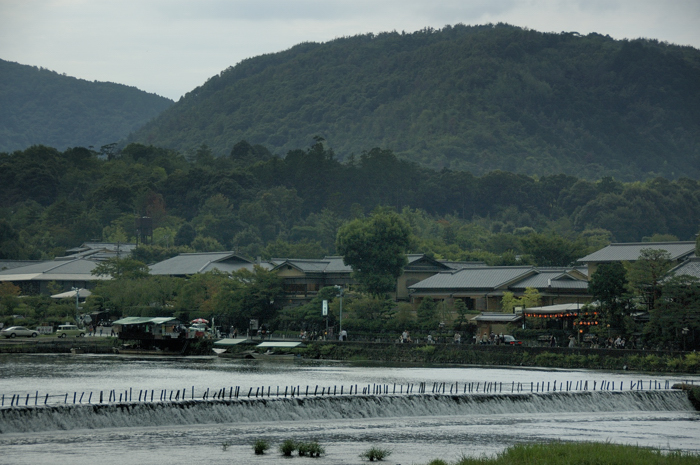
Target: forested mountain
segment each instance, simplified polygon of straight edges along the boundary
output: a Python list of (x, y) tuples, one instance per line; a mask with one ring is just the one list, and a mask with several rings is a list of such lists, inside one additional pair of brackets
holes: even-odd
[(62, 75), (49, 70), (0, 60), (0, 152), (23, 150), (35, 144), (43, 144), (63, 150), (69, 147), (99, 147), (118, 142), (174, 103), (166, 98), (144, 92), (132, 87), (106, 82), (91, 82)]
[(409, 34), (396, 32), (341, 38), (324, 44), (303, 43), (286, 51), (248, 59), (208, 80), (134, 134), (128, 140), (187, 152), (207, 143), (216, 156), (227, 155), (239, 139), (266, 146), (274, 153), (284, 156), (289, 150), (305, 146), (313, 135), (323, 135), (341, 160), (378, 146), (392, 151), (400, 157), (436, 169), (468, 170), (477, 176), (498, 169), (512, 172), (543, 175), (563, 173), (594, 180), (607, 176), (626, 181), (647, 179), (654, 176), (700, 178), (700, 50), (649, 40), (617, 41), (599, 34), (543, 33), (500, 24), (481, 26), (448, 26), (440, 30), (427, 29)]
[(153, 219), (152, 247), (139, 247), (138, 258), (150, 263), (181, 252), (231, 250), (246, 256), (316, 258), (336, 253), (335, 242), (339, 227), (349, 220), (367, 215), (378, 207), (395, 209), (412, 227), (411, 251), (454, 260), (483, 260), (490, 264), (532, 263), (543, 266), (565, 265), (614, 241), (694, 239), (700, 225), (700, 182), (686, 178), (675, 180), (656, 178), (643, 182), (622, 183), (609, 177), (593, 182), (562, 174), (534, 177), (497, 170), (478, 177), (466, 172), (430, 169), (398, 158), (389, 150), (373, 149), (342, 164), (319, 138), (309, 148), (290, 150), (284, 159), (272, 156), (263, 146), (252, 146), (243, 140), (235, 144), (232, 156), (216, 157), (204, 147), (189, 157), (174, 151), (132, 143), (108, 159), (82, 147), (62, 151), (40, 145), (10, 154), (0, 154), (0, 259), (34, 259), (57, 256), (87, 240), (136, 241), (135, 217), (147, 215)]

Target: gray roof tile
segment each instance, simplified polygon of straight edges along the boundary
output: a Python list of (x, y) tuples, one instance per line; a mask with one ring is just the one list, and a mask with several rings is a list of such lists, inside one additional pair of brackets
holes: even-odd
[(444, 289), (458, 289), (462, 288), (483, 289), (495, 289), (507, 284), (517, 279), (521, 279), (531, 274), (536, 272), (534, 267), (529, 266), (525, 267), (484, 267), (466, 268), (449, 272), (442, 272), (413, 285), (408, 289), (417, 290)]
[(700, 258), (694, 257), (684, 262), (670, 271), (670, 274), (677, 276), (686, 275), (692, 276), (700, 279)]
[(10, 269), (0, 272), (0, 281), (27, 281), (31, 280), (46, 281), (56, 280), (61, 281), (69, 280), (86, 281), (109, 279), (109, 277), (101, 277), (92, 275), (91, 272), (99, 263), (95, 261), (80, 258), (69, 260), (64, 259), (49, 261), (32, 264), (27, 266)]
[(630, 243), (613, 243), (604, 248), (577, 260), (582, 263), (591, 262), (635, 261), (639, 258), (643, 249), (665, 250), (669, 252), (672, 260), (677, 260), (693, 254), (695, 249), (695, 242), (689, 241), (685, 242), (652, 242)]
[[(216, 270), (228, 273), (232, 273), (241, 269), (247, 269), (252, 270), (256, 264), (230, 251), (227, 252), (185, 253), (150, 266), (150, 274), (155, 275), (185, 276), (199, 273), (203, 273)], [(264, 262), (258, 265), (268, 269), (273, 266)]]

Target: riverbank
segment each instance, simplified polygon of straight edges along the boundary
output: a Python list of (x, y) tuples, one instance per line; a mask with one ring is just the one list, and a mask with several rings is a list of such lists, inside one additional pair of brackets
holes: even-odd
[(0, 353), (23, 353), (27, 354), (58, 353), (103, 354), (115, 353), (145, 355), (212, 355), (213, 340), (205, 339), (190, 340), (180, 349), (176, 350), (158, 349), (144, 350), (131, 346), (125, 346), (122, 341), (115, 337), (107, 336), (96, 336), (64, 338), (58, 338), (54, 336), (41, 336), (37, 338), (19, 339), (8, 339), (0, 340)]
[[(293, 353), (308, 359), (351, 361), (373, 361), (385, 363), (444, 364), (586, 369), (603, 370), (627, 370), (645, 372), (700, 374), (700, 354), (693, 352), (671, 352), (632, 350), (514, 346), (438, 344), (405, 344), (381, 342), (358, 342), (314, 341), (302, 348), (292, 349)], [(113, 353), (119, 342), (115, 337), (92, 337), (65, 339), (50, 337), (40, 337), (31, 339), (0, 341), (0, 353), (70, 353), (72, 349), (79, 349), (84, 353)], [(212, 355), (213, 340), (200, 340), (187, 346), (187, 355)], [(231, 350), (250, 350), (250, 346), (242, 346)]]
[(700, 373), (700, 354), (695, 353), (667, 352), (632, 350), (565, 348), (478, 345), (430, 344), (366, 343), (318, 341), (309, 343), (306, 347), (292, 350), (297, 354), (307, 358), (352, 361), (367, 361), (427, 364), (462, 364), (496, 366), (510, 366), (607, 370), (629, 370), (647, 372), (692, 373)]

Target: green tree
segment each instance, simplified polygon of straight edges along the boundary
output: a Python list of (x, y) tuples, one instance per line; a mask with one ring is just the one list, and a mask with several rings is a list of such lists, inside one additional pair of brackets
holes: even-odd
[(655, 303), (661, 294), (661, 282), (666, 275), (672, 264), (670, 257), (670, 253), (665, 250), (655, 249), (642, 249), (638, 260), (629, 265), (628, 274), (628, 279), (631, 290), (637, 293), (644, 301), (648, 310), (654, 309)]
[(468, 309), (464, 300), (460, 299), (456, 299), (453, 306), (454, 310), (457, 315), (457, 319), (455, 321), (455, 328), (459, 329), (467, 322), (466, 317)]
[(412, 330), (416, 328), (416, 315), (410, 303), (406, 302), (401, 302), (397, 304), (389, 325), (389, 327), (395, 331)]
[(275, 320), (282, 295), (282, 280), (273, 272), (256, 265), (253, 270), (242, 269), (233, 273), (220, 283), (220, 288), (213, 293), (212, 299), (211, 314), (219, 317), (240, 328), (247, 328), (250, 319), (258, 319), (260, 324), (265, 324), (270, 329)]
[(624, 296), (626, 295), (627, 280), (626, 271), (621, 262), (612, 262), (600, 264), (597, 269), (593, 274), (589, 282), (588, 289), (593, 298), (600, 302), (601, 310), (607, 324), (609, 324), (612, 328), (621, 329), (623, 325)]
[(0, 308), (2, 308), (2, 315), (11, 315), (13, 310), (19, 305), (19, 296), (21, 292), (19, 287), (16, 286), (9, 282), (2, 282), (0, 285)]
[(440, 322), (438, 316), (438, 302), (437, 302), (431, 298), (424, 298), (421, 302), (416, 310), (417, 316), (417, 321), (420, 328), (425, 331), (437, 330)]
[(525, 253), (531, 256), (537, 266), (568, 266), (577, 259), (585, 255), (586, 250), (583, 244), (579, 241), (570, 241), (562, 237), (551, 234), (531, 234), (521, 239), (522, 248)]
[(112, 257), (100, 263), (92, 270), (91, 274), (97, 276), (108, 276), (114, 279), (137, 279), (144, 278), (149, 276), (149, 270), (146, 264), (132, 258), (126, 258)]
[(184, 223), (178, 230), (175, 236), (174, 241), (175, 246), (190, 246), (197, 235), (195, 228), (189, 223)]
[(338, 253), (342, 255), (344, 263), (352, 267), (355, 279), (371, 294), (379, 296), (395, 289), (396, 280), (401, 274), (407, 262), (406, 253), (410, 243), (411, 232), (408, 224), (397, 213), (387, 210), (378, 210), (368, 218), (356, 219), (349, 222), (342, 226), (337, 234), (336, 247)]
[(505, 291), (503, 294), (501, 301), (501, 307), (504, 313), (512, 313), (514, 308), (517, 306), (520, 306), (520, 299), (516, 298), (512, 292)]
[(520, 299), (520, 303), (523, 308), (530, 308), (538, 306), (541, 298), (539, 291), (536, 288), (528, 287), (525, 290), (524, 295)]
[(0, 259), (15, 259), (13, 260), (24, 258), (24, 245), (21, 240), (19, 234), (6, 219), (0, 219)]
[(680, 275), (665, 281), (661, 287), (661, 297), (650, 313), (650, 320), (645, 332), (654, 342), (672, 349), (695, 350), (700, 349), (700, 280), (692, 276)]

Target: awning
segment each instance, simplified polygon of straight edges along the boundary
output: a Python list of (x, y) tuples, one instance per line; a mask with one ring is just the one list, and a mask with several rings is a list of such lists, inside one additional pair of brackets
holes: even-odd
[(471, 317), (471, 321), (481, 322), (498, 323), (515, 323), (521, 320), (522, 316), (521, 314), (505, 313), (486, 312), (482, 312), (482, 313), (472, 318)]
[(234, 346), (240, 344), (246, 343), (247, 339), (243, 338), (236, 338), (238, 339), (230, 338), (225, 338), (219, 340), (215, 342), (214, 343), (215, 346), (224, 347)]
[(114, 325), (136, 325), (149, 323), (156, 324), (163, 324), (171, 322), (175, 324), (179, 323), (178, 319), (171, 317), (153, 317), (155, 318), (147, 317), (126, 317), (113, 322)]
[(301, 342), (295, 341), (285, 342), (269, 341), (267, 342), (263, 342), (255, 347), (262, 348), (287, 348), (289, 349), (299, 347), (305, 345)]
[(68, 298), (75, 298), (77, 292), (79, 298), (84, 298), (89, 296), (92, 294), (89, 290), (82, 288), (77, 290), (79, 291), (73, 290), (53, 295), (51, 295), (51, 298), (59, 299)]
[(583, 304), (579, 303), (558, 304), (547, 306), (525, 308), (524, 313), (529, 316), (532, 315), (554, 315), (575, 316), (581, 313), (586, 313), (585, 308), (591, 308), (596, 312), (598, 306), (597, 302)]

